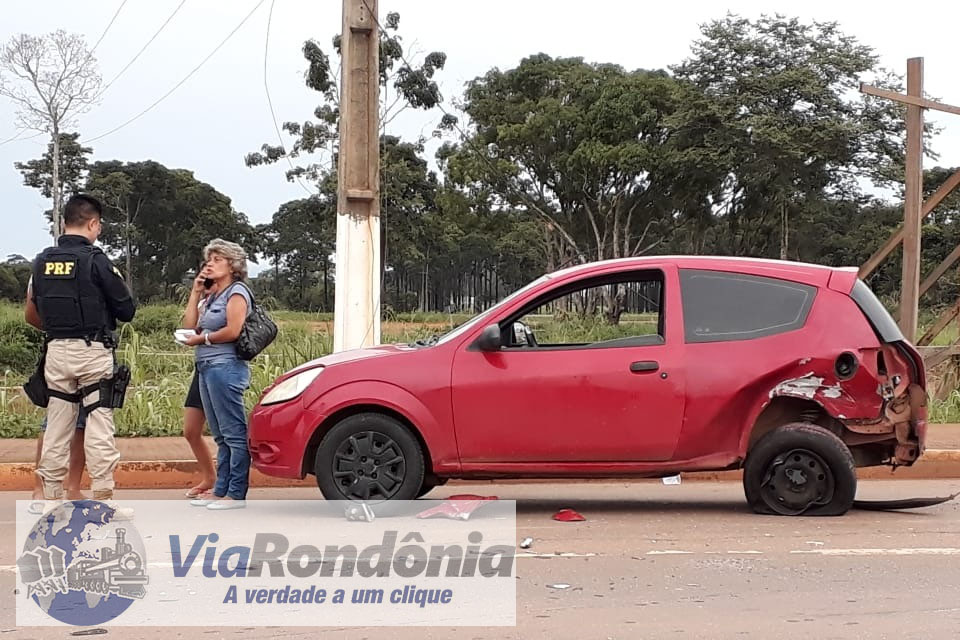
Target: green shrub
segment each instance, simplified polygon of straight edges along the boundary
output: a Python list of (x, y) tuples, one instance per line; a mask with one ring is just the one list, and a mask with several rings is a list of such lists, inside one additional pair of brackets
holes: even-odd
[(0, 372), (7, 371), (27, 375), (34, 369), (41, 349), (43, 337), (41, 333), (32, 328), (23, 321), (22, 317), (15, 319), (9, 317), (10, 314), (3, 314), (0, 318)]
[(141, 334), (164, 334), (172, 339), (173, 332), (180, 327), (184, 309), (175, 305), (150, 305), (139, 308), (131, 324), (136, 331)]

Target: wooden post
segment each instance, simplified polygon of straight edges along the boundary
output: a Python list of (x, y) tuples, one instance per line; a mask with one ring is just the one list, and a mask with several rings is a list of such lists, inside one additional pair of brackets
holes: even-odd
[(338, 203), (335, 282), (334, 350), (338, 351), (380, 344), (380, 278), (379, 133), (379, 38), (377, 20), (377, 0), (343, 0), (343, 14), (341, 48), (340, 138), (338, 172)]
[[(905, 189), (904, 228), (900, 328), (909, 341), (915, 340), (917, 331), (920, 275), (923, 138), (923, 107), (912, 104), (907, 104), (906, 135), (907, 139)], [(923, 99), (923, 58), (912, 58), (908, 60), (907, 81), (907, 95)]]

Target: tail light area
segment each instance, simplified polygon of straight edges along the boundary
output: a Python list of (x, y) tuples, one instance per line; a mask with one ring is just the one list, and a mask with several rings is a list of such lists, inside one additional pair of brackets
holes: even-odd
[(855, 302), (872, 328), (880, 343), (880, 348), (876, 352), (875, 371), (878, 387), (876, 391), (882, 399), (882, 411), (878, 419), (845, 421), (846, 427), (863, 439), (881, 439), (894, 445), (890, 458), (894, 465), (911, 465), (924, 451), (927, 429), (927, 414), (926, 377), (923, 362), (919, 353), (905, 338), (893, 318), (864, 281), (856, 280), (849, 294)]
[(875, 381), (876, 387), (871, 391), (880, 397), (880, 412), (876, 418), (840, 420), (851, 433), (845, 440), (850, 446), (867, 445), (872, 448), (881, 446), (890, 464), (908, 466), (917, 460), (924, 450), (927, 431), (927, 412), (922, 363), (913, 349), (904, 343), (887, 344), (864, 352), (864, 368)]

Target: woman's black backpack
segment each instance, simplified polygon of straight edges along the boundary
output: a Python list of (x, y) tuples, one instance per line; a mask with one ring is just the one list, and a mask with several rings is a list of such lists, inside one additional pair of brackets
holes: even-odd
[(248, 361), (253, 359), (275, 340), (278, 333), (278, 327), (263, 307), (255, 302), (253, 293), (243, 282), (237, 283), (245, 287), (250, 295), (251, 303), (251, 309), (248, 313), (243, 327), (235, 345), (237, 355), (239, 359)]

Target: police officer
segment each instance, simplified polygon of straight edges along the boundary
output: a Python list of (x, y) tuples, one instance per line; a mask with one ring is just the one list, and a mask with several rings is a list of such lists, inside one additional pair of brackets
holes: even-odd
[(68, 470), (70, 447), (81, 408), (93, 409), (87, 416), (84, 444), (94, 500), (111, 500), (114, 488), (113, 473), (120, 456), (115, 442), (112, 409), (105, 407), (94, 408), (99, 401), (99, 382), (113, 378), (116, 321), (131, 321), (135, 313), (135, 305), (120, 273), (101, 250), (94, 245), (102, 230), (102, 205), (94, 197), (77, 194), (66, 203), (63, 213), (64, 232), (56, 246), (45, 249), (35, 259), (25, 312), (27, 322), (46, 332), (48, 342), (44, 374), (51, 395), (47, 409), (47, 427), (36, 473), (42, 481), (45, 500), (62, 500), (63, 482)]

